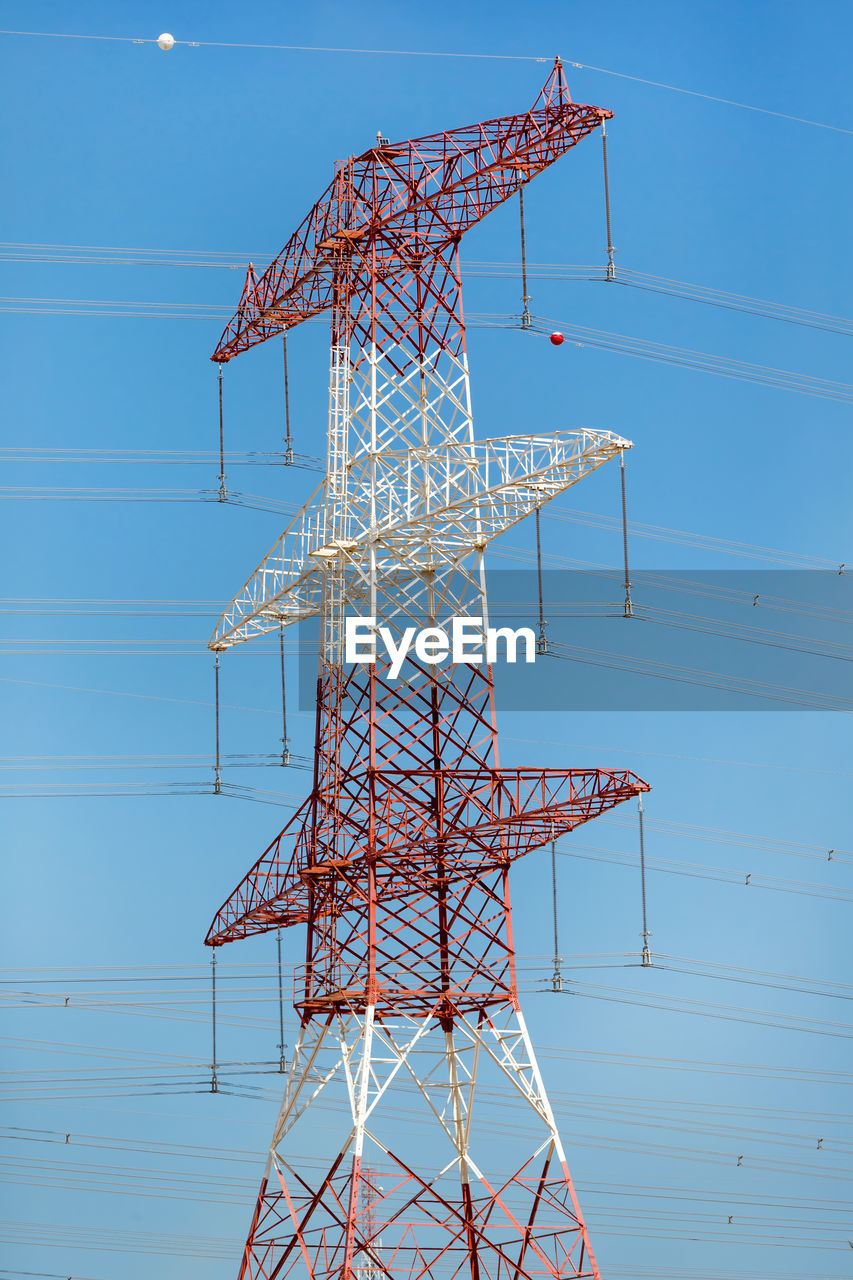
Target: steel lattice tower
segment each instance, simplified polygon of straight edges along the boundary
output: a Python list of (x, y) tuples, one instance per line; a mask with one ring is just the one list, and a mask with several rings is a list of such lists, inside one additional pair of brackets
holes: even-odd
[[(262, 277), (249, 270), (239, 308), (212, 358), (219, 363), (328, 309), (332, 320), (327, 476), (224, 614), (209, 644), (215, 652), (310, 616), (321, 620), (313, 786), (307, 799), (217, 913), (206, 940), (210, 947), (285, 926), (306, 925), (306, 964), (297, 972), (295, 1006), (301, 1026), (240, 1270), (241, 1278), (457, 1277), (494, 1280), (599, 1276), (552, 1111), (518, 1002), (508, 884), (510, 863), (648, 787), (630, 771), (500, 767), (491, 668), (474, 662), (453, 667), (409, 661), (395, 681), (384, 663), (345, 665), (342, 634), (346, 614), (375, 617), (379, 625), (441, 625), (456, 615), (488, 621), (483, 559), (490, 540), (630, 445), (612, 433), (587, 430), (476, 441), (473, 434), (458, 251), (462, 234), (611, 116), (599, 108), (572, 104), (559, 61), (530, 111), (394, 145), (384, 142), (339, 165), (330, 186)], [(526, 1109), (528, 1129), (505, 1128), (494, 1148), (497, 1114), (480, 1098), (499, 1082)], [(322, 1092), (344, 1109), (339, 1132), (328, 1134), (311, 1105)]]

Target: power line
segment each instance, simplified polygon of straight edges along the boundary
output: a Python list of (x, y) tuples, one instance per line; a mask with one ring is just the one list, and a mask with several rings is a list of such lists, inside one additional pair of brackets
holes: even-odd
[(599, 984), (593, 984), (573, 979), (560, 994), (577, 996), (694, 1016), (707, 1017), (784, 1030), (853, 1040), (853, 1025), (822, 1019), (805, 1018), (771, 1010), (753, 1009), (741, 1006), (711, 1002), (647, 991), (631, 991)]
[[(618, 333), (536, 317), (535, 322), (526, 332), (543, 336), (560, 327), (568, 342), (575, 347), (593, 346), (603, 350), (719, 376), (846, 403), (853, 403), (853, 386), (836, 381), (670, 345)], [(2, 298), (0, 302), (0, 310), (15, 314), (100, 315), (111, 318), (126, 317), (212, 320), (226, 318), (229, 309), (204, 312), (176, 309), (184, 304), (156, 304), (160, 310), (143, 309), (152, 305), (79, 300)], [(466, 322), (470, 327), (521, 329), (520, 319), (504, 313), (467, 313)]]
[[(92, 448), (53, 446), (37, 447), (23, 444), (22, 446), (0, 446), (0, 459), (7, 463), (87, 463), (91, 465), (132, 465), (209, 466), (219, 462), (219, 453), (201, 450), (175, 450)], [(293, 452), (291, 462), (287, 462), (285, 453), (270, 451), (253, 451), (233, 452), (225, 451), (225, 461), (228, 466), (294, 467), (301, 469), (321, 471), (325, 469), (320, 458)], [(204, 490), (188, 492), (209, 492)]]
[[(841, 642), (737, 622), (640, 603), (636, 615), (643, 621), (676, 629), (696, 631), (808, 655), (850, 661), (850, 647)], [(0, 599), (0, 611), (21, 616), (47, 614), (142, 617), (189, 617), (218, 615), (222, 604), (213, 601), (73, 600), (42, 601), (23, 598)], [(118, 639), (63, 637), (11, 637), (3, 642), (7, 645), (53, 646), (65, 643), (73, 648), (82, 644), (99, 644), (107, 647), (132, 644), (148, 648), (156, 644), (165, 650), (193, 646), (191, 641), (129, 637)], [(702, 590), (702, 585), (683, 580), (679, 576), (664, 578), (641, 571), (644, 582), (655, 588), (747, 605), (751, 617), (755, 617), (757, 596), (728, 588)], [(762, 608), (803, 614), (836, 623), (846, 622), (851, 616), (848, 611), (777, 597), (762, 597)], [(604, 602), (578, 603), (557, 601), (551, 604), (552, 611), (567, 617), (591, 616), (603, 619), (614, 615), (608, 612), (613, 607)], [(501, 601), (494, 609), (510, 616), (530, 606), (530, 601)], [(598, 609), (599, 613), (579, 615), (574, 611), (581, 607)], [(512, 549), (505, 558), (522, 558), (523, 554)], [(298, 642), (288, 645), (288, 652), (302, 651)], [(595, 576), (615, 579), (615, 574), (606, 572)], [(35, 608), (27, 606), (53, 604), (54, 608)], [(162, 608), (182, 604), (184, 608)]]
[[(631, 536), (667, 543), (690, 546), (706, 551), (717, 552), (742, 558), (765, 560), (805, 570), (837, 569), (840, 561), (710, 535), (629, 520), (626, 525)], [(564, 507), (557, 501), (543, 506), (542, 513), (546, 519), (601, 529), (618, 533), (622, 525), (619, 516), (590, 512)]]
[[(667, 574), (652, 570), (639, 570), (635, 568), (632, 573), (634, 587), (647, 586), (655, 590), (662, 590), (730, 603), (738, 603), (764, 610), (799, 613), (822, 620), (843, 623), (853, 622), (853, 613), (848, 610), (797, 599), (761, 593), (756, 597), (754, 591), (717, 584), (709, 579), (697, 580), (684, 577), (681, 572)], [(606, 564), (565, 557), (551, 553), (543, 555), (543, 560), (553, 567), (570, 569), (574, 572), (582, 571), (591, 577), (596, 577), (618, 585), (622, 580), (621, 572)], [(503, 549), (490, 550), (490, 554), (496, 558), (530, 565), (535, 564), (535, 556), (523, 548), (508, 546)], [(521, 603), (525, 607), (530, 608), (530, 600)], [(841, 576), (838, 569), (834, 576)]]
[(835, 661), (853, 662), (853, 651), (848, 644), (829, 640), (815, 640), (809, 637), (676, 611), (641, 604), (633, 609), (633, 616), (647, 624), (730, 639), (808, 656), (816, 656)]
[[(550, 966), (541, 964), (542, 978), (523, 988), (530, 994), (547, 991), (684, 1015), (711, 1018), (789, 1032), (853, 1040), (853, 1024), (733, 1004), (702, 1000), (645, 989), (640, 991), (594, 983), (575, 977), (566, 980), (560, 989), (553, 987)], [(72, 998), (56, 993), (17, 992), (6, 990), (3, 999), (6, 1007), (74, 1008), (80, 1011), (209, 1024), (209, 1006), (204, 992), (193, 993), (191, 1001), (181, 997), (181, 992), (167, 993), (168, 997), (135, 992), (133, 998), (117, 998), (117, 992), (105, 997), (95, 993), (77, 994)], [(274, 1016), (250, 1017), (244, 1013), (223, 1015), (222, 1021), (234, 1026), (274, 1029), (277, 1025), (277, 1008)], [(272, 984), (259, 996), (248, 997), (246, 993), (234, 992), (222, 1003), (238, 1005), (241, 1010), (254, 1003), (269, 1007), (274, 1002), (277, 990)], [(744, 982), (742, 977), (712, 973), (706, 975)], [(209, 1089), (209, 1076), (204, 1083)]]
[[(753, 872), (744, 872), (681, 861), (654, 858), (646, 860), (647, 869), (667, 874), (673, 874), (759, 890), (763, 889), (793, 894), (798, 897), (813, 897), (845, 903), (853, 902), (853, 891), (838, 887), (784, 880), (780, 878)], [(636, 871), (636, 855), (616, 850), (576, 843), (570, 848), (563, 848), (558, 851), (565, 856), (623, 867)]]
[[(194, 700), (123, 690), (113, 690), (53, 683), (0, 676), (0, 682), (94, 694), (149, 700), (204, 707), (209, 708), (214, 706), (213, 702), (202, 700)], [(223, 709), (244, 711), (278, 716), (278, 711), (270, 708), (249, 707), (241, 705), (222, 703)]]
[(197, 489), (125, 487), (120, 488), (98, 487), (28, 486), (0, 486), (0, 499), (26, 501), (86, 501), (127, 502), (151, 501), (160, 502), (226, 502), (231, 505), (283, 515), (292, 515), (296, 509), (293, 505), (278, 500), (231, 490), (223, 500), (218, 499), (218, 490), (206, 489)]
[[(781, 840), (773, 837), (681, 823), (659, 817), (647, 817), (646, 824), (666, 835), (740, 847), (823, 862), (852, 863), (853, 854), (846, 850)], [(58, 756), (34, 757), (0, 757), (0, 770), (7, 770), (19, 761), (22, 769), (61, 769), (79, 760), (79, 767), (106, 768), (159, 767), (209, 767), (210, 761), (204, 754), (188, 758), (177, 756), (137, 756), (103, 755), (94, 757)], [(677, 868), (704, 878), (726, 877), (730, 883), (743, 884), (745, 880), (754, 887), (779, 887), (791, 892), (804, 893), (813, 890), (821, 896), (847, 895), (847, 890), (798, 881), (785, 881), (755, 873), (747, 878), (743, 872), (694, 864), (657, 859), (649, 864), (659, 870)], [(248, 755), (244, 753), (225, 757), (225, 761), (241, 767), (257, 767), (278, 760), (278, 755), (264, 754)], [(147, 698), (211, 707), (212, 703), (114, 691), (80, 688), (79, 691)], [(581, 850), (632, 860), (633, 856), (619, 851), (574, 844), (560, 851), (574, 855)], [(257, 794), (291, 807), (282, 793), (257, 790)], [(598, 821), (606, 825), (633, 828), (633, 824), (617, 818), (602, 817)], [(749, 762), (755, 767), (786, 768), (757, 762), (727, 761), (708, 761), (742, 767)], [(279, 714), (271, 709), (225, 705), (229, 709)], [(304, 767), (308, 757), (294, 753), (294, 767)], [(658, 755), (663, 753), (636, 753), (624, 748), (607, 748), (608, 751), (627, 750), (632, 754)], [(46, 685), (51, 688), (78, 690), (76, 686)], [(551, 745), (571, 747), (577, 744), (559, 742)], [(253, 790), (248, 788), (235, 788), (235, 794)], [(25, 685), (41, 682), (19, 681)]]
[[(687, 546), (742, 558), (761, 560), (807, 570), (838, 570), (840, 560), (820, 557), (675, 528), (628, 521), (628, 530), (632, 537)], [(38, 448), (9, 446), (0, 450), (0, 456), (5, 462), (26, 463), (71, 463), (147, 465), (212, 465), (217, 459), (213, 453), (199, 454), (197, 460), (185, 452), (150, 451)], [(198, 497), (202, 500), (214, 501), (215, 490), (130, 489), (122, 490), (51, 488), (30, 486), (20, 491), (25, 495), (66, 498), (108, 494), (149, 494), (153, 496)], [(621, 526), (619, 517), (567, 508), (553, 501), (543, 508), (542, 513), (546, 519), (617, 532)], [(270, 503), (269, 510), (289, 514), (298, 510), (293, 505), (251, 494), (232, 494), (235, 503)], [(242, 455), (246, 465), (283, 466), (283, 454)], [(303, 455), (295, 455), (294, 465), (307, 470), (322, 470), (321, 460)], [(9, 487), (5, 490), (12, 496), (22, 487)], [(226, 454), (228, 465), (240, 465)]]
[(604, 753), (613, 756), (621, 753), (658, 759), (679, 760), (740, 768), (755, 768), (832, 777), (853, 777), (853, 771), (820, 770), (798, 765), (783, 765), (769, 762), (740, 760), (715, 757), (698, 757), (692, 754), (659, 752), (631, 747), (593, 746), (587, 743), (578, 743), (537, 738), (530, 739), (504, 734), (505, 740), (539, 746), (544, 745)]
[(683, 665), (602, 650), (567, 645), (561, 642), (551, 641), (550, 651), (553, 658), (652, 678), (735, 694), (741, 697), (782, 702), (789, 705), (846, 714), (853, 712), (852, 700), (816, 690), (808, 690), (721, 672), (687, 667)]
[[(853, 337), (853, 319), (703, 285), (620, 265), (618, 275), (610, 276), (606, 266), (553, 263), (547, 264), (526, 263), (530, 279), (561, 282), (612, 283), (704, 305)], [(66, 246), (19, 243), (0, 243), (0, 260), (65, 265), (159, 266), (235, 270), (245, 270), (248, 262), (275, 258), (277, 252), (260, 252), (229, 254), (218, 251), (128, 249), (108, 246)], [(515, 279), (521, 269), (518, 262), (466, 260), (465, 274), (470, 278)], [(216, 304), (163, 303), (154, 305), (166, 311), (202, 311), (212, 307), (218, 312), (216, 318), (226, 318), (229, 306)], [(132, 308), (146, 308), (153, 304), (129, 302), (112, 304)], [(85, 305), (85, 300), (44, 299), (44, 301)], [(39, 302), (35, 299), (14, 299), (19, 302)], [(132, 258), (116, 256), (129, 253), (138, 255)]]
[[(28, 756), (0, 757), (0, 772), (38, 771), (42, 772), (92, 770), (211, 769), (211, 757), (197, 753), (192, 755), (178, 755), (168, 754), (143, 756), (108, 754), (93, 756), (80, 755), (52, 756)], [(221, 760), (223, 767), (238, 768), (281, 768), (281, 753), (222, 753)], [(290, 751), (289, 757), (296, 765), (309, 764), (310, 757)]]
[[(530, 331), (545, 336), (559, 327), (568, 342), (577, 347), (591, 346), (616, 353), (733, 379), (830, 399), (845, 403), (853, 403), (853, 386), (835, 381), (748, 362), (599, 329), (536, 317)], [(480, 319), (479, 324), (484, 325), (486, 321)]]
[[(32, 783), (5, 783), (0, 790), (0, 797), (7, 799), (40, 799), (110, 798), (177, 797), (200, 796), (223, 794), (240, 800), (271, 805), (291, 810), (304, 800), (304, 796), (284, 797), (282, 793), (269, 792), (258, 788), (222, 781), (219, 792), (214, 791), (214, 782), (183, 783), (127, 782), (115, 783), (100, 780), (80, 783), (69, 782), (55, 783), (41, 781)], [(309, 766), (293, 766), (305, 770)]]
[[(439, 58), (486, 61), (551, 63), (554, 55), (510, 54), (463, 51), (440, 51), (360, 48), (353, 47), (288, 45), (253, 42), (240, 42), (175, 40), (175, 45), (191, 48), (215, 48), (352, 55)], [(601, 74), (738, 109), (843, 134), (853, 134), (851, 129), (752, 104), (746, 103), (648, 78), (566, 59), (564, 64), (575, 69)], [(139, 45), (156, 44), (158, 39), (76, 33), (36, 32), (0, 29), (0, 35), (98, 41)]]
[[(723, 1060), (712, 1060), (683, 1057), (641, 1055), (545, 1045), (539, 1048), (538, 1055), (543, 1058), (589, 1063), (597, 1066), (622, 1067), (634, 1074), (639, 1070), (672, 1070), (680, 1073), (726, 1075), (746, 1079), (775, 1080), (813, 1085), (842, 1085), (846, 1087), (853, 1084), (853, 1072), (836, 1070), (826, 1067), (797, 1067), (791, 1064), (734, 1063)], [(103, 1057), (129, 1060), (136, 1063), (139, 1058), (155, 1058), (170, 1066), (176, 1064), (201, 1068), (204, 1064), (144, 1048), (130, 1050), (98, 1045), (85, 1045), (52, 1039), (48, 1041), (2, 1036), (0, 1042), (11, 1048), (64, 1056)], [(207, 974), (207, 964), (181, 968), (194, 968)], [(254, 967), (231, 964), (230, 968)], [(275, 1062), (268, 1062), (267, 1067), (274, 1068)], [(143, 966), (154, 969), (161, 966)]]
[[(828, 861), (853, 862), (853, 853), (843, 849), (827, 848), (823, 846), (712, 827), (685, 823), (654, 816), (646, 819), (647, 825), (677, 837), (710, 841), (714, 843), (749, 847), (757, 851), (776, 852), (824, 862)], [(607, 825), (633, 828), (634, 824), (622, 819), (611, 817), (602, 817), (597, 820)]]
[[(0, 969), (0, 985), (26, 988), (54, 986), (57, 990), (46, 993), (48, 998), (63, 999), (71, 987), (98, 985), (111, 988), (110, 997), (135, 994), (133, 988), (144, 984), (149, 989), (142, 993), (145, 997), (197, 995), (200, 1001), (207, 1000), (208, 965), (54, 966), (32, 970)], [(781, 972), (752, 969), (656, 951), (655, 969), (678, 971), (682, 965), (696, 976), (740, 982), (775, 989), (791, 990), (803, 994), (846, 999), (853, 999), (853, 985)], [(278, 963), (222, 963), (218, 967), (218, 982), (228, 984), (238, 994), (265, 994), (277, 1002)], [(636, 953), (573, 954), (558, 954), (559, 961), (576, 971), (605, 967), (636, 967)], [(519, 971), (541, 971), (553, 956), (517, 956)], [(42, 1051), (53, 1052), (53, 1043), (4, 1037), (1, 1042), (13, 1045), (40, 1046)], [(101, 1056), (101, 1050), (111, 1056), (130, 1057), (134, 1062), (139, 1055), (92, 1046), (92, 1056)], [(292, 973), (299, 965), (282, 961), (282, 969)], [(58, 1047), (83, 1052), (82, 1047), (63, 1043)], [(165, 983), (182, 983), (182, 988), (158, 988)], [(258, 983), (263, 984), (235, 987), (236, 983)], [(129, 988), (116, 993), (115, 985)], [(162, 1057), (147, 1051), (147, 1056)], [(9, 1073), (0, 1070), (0, 1078)], [(191, 1065), (204, 1065), (192, 1060)], [(165, 1055), (171, 1062), (174, 1055)]]
[[(99, 1190), (116, 1190), (121, 1194), (136, 1194), (141, 1183), (143, 1194), (168, 1197), (176, 1190), (178, 1199), (211, 1198), (223, 1204), (237, 1198), (228, 1194), (234, 1187), (255, 1186), (254, 1181), (222, 1174), (211, 1177), (181, 1175), (169, 1170), (152, 1171), (150, 1175), (118, 1166), (98, 1166), (48, 1161), (52, 1179), (66, 1178), (59, 1185), (75, 1185), (73, 1179), (81, 1177), (88, 1183), (97, 1182)], [(655, 1196), (649, 1192), (638, 1193), (644, 1199), (658, 1201), (672, 1200), (693, 1205), (716, 1204), (749, 1209), (754, 1202), (734, 1196), (721, 1196), (708, 1200), (686, 1195)], [(808, 1218), (803, 1216), (804, 1205), (799, 1205), (798, 1226), (822, 1232), (835, 1232), (843, 1229), (844, 1223), (834, 1222), (826, 1217)], [(760, 1217), (741, 1213), (738, 1218), (739, 1228), (771, 1227), (791, 1220)], [(598, 1215), (623, 1214), (628, 1217), (649, 1212), (638, 1205), (597, 1205)], [(657, 1203), (652, 1216), (662, 1221), (673, 1217), (683, 1219), (685, 1208), (669, 1208)], [(719, 1211), (705, 1214), (695, 1207), (691, 1211), (691, 1220), (697, 1224), (721, 1222)], [(7, 1162), (6, 1179), (20, 1169), (22, 1177), (37, 1176), (26, 1169), (26, 1162), (11, 1160)], [(129, 1190), (108, 1186), (111, 1171), (113, 1176), (130, 1184)], [(758, 1201), (755, 1206), (789, 1211), (793, 1206)], [(318, 1169), (322, 1167), (322, 1161), (301, 1155), (299, 1161)], [(197, 1189), (201, 1195), (194, 1197), (180, 1194), (181, 1190)], [(616, 1191), (616, 1197), (623, 1198), (637, 1194), (629, 1191)], [(609, 1194), (607, 1188), (592, 1193), (600, 1196)], [(152, 1189), (150, 1183), (159, 1177), (163, 1181)], [(821, 1206), (807, 1206), (811, 1211), (820, 1210)]]
[[(559, 1110), (570, 1110), (580, 1123), (599, 1125), (602, 1120), (624, 1125), (738, 1138), (751, 1143), (813, 1149), (815, 1119), (822, 1128), (827, 1116), (804, 1118), (802, 1122), (813, 1129), (801, 1134), (756, 1128), (754, 1116), (751, 1127), (716, 1123), (712, 1120), (697, 1118), (695, 1109), (707, 1109), (705, 1104), (686, 1101), (674, 1105), (682, 1114), (670, 1115), (671, 1104), (663, 1105), (656, 1100), (605, 1094), (580, 1094), (558, 1092)], [(176, 1159), (258, 1165), (258, 1154), (250, 1150), (181, 1144), (153, 1140), (9, 1126), (1, 1135), (8, 1141), (21, 1141), (34, 1144), (62, 1146), (69, 1163), (53, 1161), (50, 1166), (59, 1171), (75, 1168), (94, 1173), (104, 1166), (77, 1166), (76, 1155), (82, 1149), (143, 1153)], [(599, 1195), (630, 1195), (637, 1191), (645, 1198), (724, 1203), (735, 1201), (747, 1205), (788, 1209), (787, 1197), (762, 1195), (759, 1200), (749, 1193), (705, 1192), (683, 1188), (669, 1188), (599, 1183)], [(750, 1162), (767, 1169), (817, 1171), (821, 1176), (835, 1172), (846, 1176), (851, 1171), (778, 1160), (774, 1152), (764, 1157), (751, 1149)], [(128, 1180), (148, 1179), (159, 1175), (179, 1184), (198, 1185), (199, 1177), (183, 1166), (176, 1170), (122, 1170)], [(523, 1110), (515, 1093), (505, 1086), (485, 1089), (490, 1101), (512, 1113)], [(799, 1201), (800, 1207), (826, 1214), (846, 1212), (846, 1201)], [(210, 1186), (231, 1184), (233, 1175), (208, 1173), (200, 1179)], [(427, 1118), (404, 1107), (393, 1108), (405, 1123), (419, 1123)], [(4, 1164), (14, 1162), (20, 1168), (36, 1161), (42, 1167), (42, 1156), (2, 1157)], [(608, 1131), (578, 1131), (579, 1145), (589, 1145), (585, 1139), (610, 1136)], [(331, 1113), (345, 1110), (345, 1101), (327, 1097), (323, 1108)], [(501, 1130), (528, 1133), (526, 1124), (506, 1121)], [(833, 1140), (832, 1149), (838, 1154), (849, 1149), (851, 1143)], [(726, 1152), (704, 1151), (702, 1155), (726, 1157)], [(415, 1094), (412, 1084), (400, 1085), (408, 1093)], [(307, 1157), (305, 1162), (319, 1166), (317, 1157)], [(775, 1112), (766, 1109), (766, 1118), (774, 1118)], [(717, 1107), (728, 1118), (728, 1107)], [(675, 1155), (679, 1148), (662, 1148)], [(662, 1198), (652, 1192), (664, 1192)]]
[(668, 277), (638, 271), (621, 266), (614, 282), (624, 286), (685, 300), (721, 309), (740, 312), (795, 325), (853, 337), (853, 320), (828, 314), (683, 281)]

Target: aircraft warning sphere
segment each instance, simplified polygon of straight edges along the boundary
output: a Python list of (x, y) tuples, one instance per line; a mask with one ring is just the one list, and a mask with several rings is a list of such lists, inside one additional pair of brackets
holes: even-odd
[(562, 345), (564, 341), (564, 335), (559, 332), (555, 332), (550, 335), (550, 341), (552, 345), (557, 346)]
[(165, 51), (169, 51), (174, 47), (175, 41), (174, 37), (169, 33), (163, 33), (157, 38), (157, 43), (160, 48)]

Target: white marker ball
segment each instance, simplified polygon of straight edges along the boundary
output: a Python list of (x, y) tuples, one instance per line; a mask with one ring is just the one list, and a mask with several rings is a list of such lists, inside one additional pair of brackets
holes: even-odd
[(169, 33), (163, 33), (157, 38), (157, 43), (160, 48), (165, 51), (169, 51), (175, 46), (175, 38)]

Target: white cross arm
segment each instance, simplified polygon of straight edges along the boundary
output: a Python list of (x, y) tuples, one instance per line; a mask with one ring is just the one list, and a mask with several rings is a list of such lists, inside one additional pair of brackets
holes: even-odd
[[(321, 609), (324, 572), (333, 565), (344, 568), (346, 579), (361, 596), (372, 568), (381, 568), (383, 580), (423, 570), (426, 557), (447, 566), (483, 549), (494, 538), (632, 445), (613, 432), (586, 429), (545, 435), (527, 435), (360, 455), (349, 464), (345, 518), (321, 486), (291, 523), (222, 616), (208, 646), (218, 651), (317, 614)], [(343, 536), (329, 537), (329, 529), (343, 530)]]

